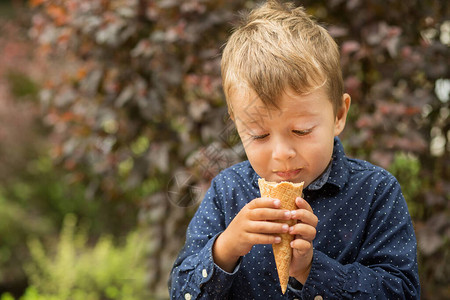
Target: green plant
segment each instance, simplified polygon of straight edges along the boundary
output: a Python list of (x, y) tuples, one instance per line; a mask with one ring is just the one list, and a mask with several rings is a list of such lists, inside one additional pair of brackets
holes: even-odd
[(9, 70), (6, 75), (6, 78), (9, 84), (11, 91), (12, 95), (17, 99), (26, 97), (30, 97), (32, 101), (33, 100), (37, 100), (37, 96), (39, 92), (39, 87), (37, 83), (24, 73), (16, 70)]
[(103, 236), (91, 247), (88, 242), (86, 227), (76, 225), (77, 221), (75, 215), (69, 214), (65, 218), (58, 242), (55, 248), (46, 251), (42, 243), (37, 239), (29, 239), (29, 247), (32, 258), (30, 263), (26, 265), (25, 269), (30, 281), (30, 285), (21, 300), (52, 299), (64, 300), (109, 299), (121, 300), (144, 299), (146, 292), (144, 254), (143, 248), (145, 240), (139, 232), (130, 233), (122, 246), (116, 246), (111, 236)]
[(403, 152), (399, 152), (394, 155), (393, 161), (388, 170), (396, 177), (400, 184), (402, 188), (402, 192), (408, 205), (409, 210), (412, 217), (414, 219), (421, 217), (420, 214), (423, 210), (423, 202), (417, 202), (418, 195), (423, 188), (424, 181), (420, 177), (420, 171), (421, 167), (420, 162), (417, 157)]
[(3, 295), (2, 293), (0, 300), (15, 300), (13, 296), (9, 293), (4, 293)]
[(19, 202), (6, 196), (5, 189), (0, 185), (0, 274), (0, 281), (7, 286), (15, 282), (19, 283), (25, 281), (25, 276), (22, 269), (17, 266), (21, 266), (21, 262), (25, 260), (29, 257), (25, 246), (22, 242), (30, 235), (43, 236), (51, 233), (54, 227), (50, 221), (46, 218), (41, 218), (34, 213), (28, 210)]

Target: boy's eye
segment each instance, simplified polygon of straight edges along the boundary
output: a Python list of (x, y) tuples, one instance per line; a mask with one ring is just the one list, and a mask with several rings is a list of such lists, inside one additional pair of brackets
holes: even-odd
[(299, 136), (304, 136), (312, 132), (312, 129), (308, 129), (306, 130), (293, 130), (292, 132)]
[(261, 140), (267, 137), (268, 136), (270, 135), (268, 134), (263, 134), (261, 135), (254, 135), (250, 136), (253, 138), (251, 139), (257, 140)]

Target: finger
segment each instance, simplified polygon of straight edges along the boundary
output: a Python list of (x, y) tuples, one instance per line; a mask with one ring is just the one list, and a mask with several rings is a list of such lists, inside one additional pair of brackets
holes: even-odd
[(307, 224), (301, 223), (299, 223), (294, 225), (289, 228), (289, 233), (297, 235), (300, 238), (310, 242), (313, 241), (316, 235), (316, 231), (315, 227), (312, 226)]
[(289, 212), (291, 213), (291, 218), (294, 219), (301, 221), (303, 223), (309, 224), (310, 225), (314, 227), (316, 227), (318, 223), (318, 219), (316, 215), (314, 215), (311, 211), (304, 209), (300, 209)]
[(277, 234), (275, 233), (286, 233), (289, 231), (289, 227), (287, 224), (272, 222), (257, 221), (255, 222), (250, 222), (249, 226), (247, 230), (252, 233)]
[(257, 198), (248, 203), (247, 206), (249, 209), (264, 208), (279, 208), (281, 204), (280, 200), (272, 198), (264, 197), (260, 197), (262, 198)]
[(313, 211), (311, 207), (307, 201), (300, 197), (297, 197), (296, 200), (296, 204), (299, 209), (305, 209), (313, 213)]
[(308, 252), (312, 247), (312, 243), (308, 241), (301, 239), (294, 239), (290, 244), (292, 248), (297, 250), (301, 253), (299, 254), (304, 254)]
[(254, 245), (257, 244), (277, 244), (281, 242), (281, 237), (280, 237), (276, 235), (264, 234), (260, 234), (256, 233), (258, 234), (250, 234), (247, 240), (252, 244)]
[(250, 219), (255, 221), (262, 220), (268, 220), (272, 221), (277, 220), (287, 220), (291, 219), (291, 212), (287, 210), (276, 209), (270, 208), (257, 208), (249, 211), (249, 217)]

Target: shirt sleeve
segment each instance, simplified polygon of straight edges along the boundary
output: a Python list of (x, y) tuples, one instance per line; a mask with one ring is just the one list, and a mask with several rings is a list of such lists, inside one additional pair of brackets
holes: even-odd
[(343, 264), (329, 257), (321, 251), (314, 249), (311, 271), (301, 291), (302, 299), (313, 299), (319, 295), (324, 299), (420, 299), (420, 287), (419, 283), (416, 251), (417, 247), (414, 231), (407, 207), (396, 179), (392, 177), (385, 183), (380, 184), (371, 207), (370, 219), (366, 225), (366, 234), (359, 252), (353, 263)]
[(226, 272), (214, 263), (212, 253), (212, 248), (216, 239), (225, 228), (224, 214), (222, 210), (218, 194), (215, 187), (215, 181), (213, 181), (211, 186), (188, 227), (186, 237), (186, 242), (175, 262), (169, 280), (169, 291), (171, 299), (225, 299), (240, 265), (239, 263), (231, 274)]

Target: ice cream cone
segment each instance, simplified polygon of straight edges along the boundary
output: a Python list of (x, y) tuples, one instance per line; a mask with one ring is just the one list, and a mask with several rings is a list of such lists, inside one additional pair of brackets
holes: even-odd
[[(259, 179), (258, 182), (261, 194), (261, 197), (267, 197), (279, 199), (281, 202), (281, 209), (294, 210), (296, 209), (295, 199), (302, 196), (303, 182), (299, 183), (283, 182), (278, 183), (274, 182), (268, 182), (263, 179)], [(292, 256), (292, 250), (290, 243), (293, 239), (293, 235), (288, 233), (280, 234), (281, 239), (281, 243), (275, 244), (272, 245), (277, 269), (281, 287), (283, 295), (286, 291), (289, 277), (289, 268)], [(286, 223), (290, 226), (294, 225), (297, 222), (294, 220), (278, 220), (275, 222)]]

